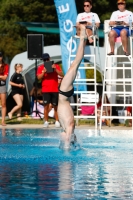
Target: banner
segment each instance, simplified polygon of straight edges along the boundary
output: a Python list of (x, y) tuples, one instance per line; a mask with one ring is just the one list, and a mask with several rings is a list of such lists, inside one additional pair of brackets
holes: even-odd
[[(76, 34), (76, 30), (77, 29), (73, 30), (73, 26), (76, 24), (77, 12), (75, 2), (74, 0), (54, 0), (57, 12), (59, 24), (60, 30), (60, 39), (61, 45), (62, 61), (62, 65), (65, 75), (68, 70), (69, 66), (69, 58), (71, 50), (70, 48), (71, 46), (71, 36), (74, 34)], [(79, 69), (78, 72), (78, 77), (82, 78), (80, 79), (84, 79), (86, 78), (85, 71), (84, 69)], [(73, 41), (72, 48), (72, 54), (75, 55), (78, 47), (78, 42)], [(78, 89), (78, 90), (82, 91), (86, 90), (86, 84), (82, 85), (79, 84)], [(76, 88), (75, 85), (74, 88)]]

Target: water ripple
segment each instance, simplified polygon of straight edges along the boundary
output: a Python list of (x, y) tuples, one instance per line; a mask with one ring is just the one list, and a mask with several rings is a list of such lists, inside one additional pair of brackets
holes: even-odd
[(17, 199), (37, 199), (41, 200), (48, 199), (60, 199), (79, 200), (83, 199), (100, 200), (116, 199), (121, 200), (133, 199), (133, 154), (133, 135), (130, 133), (121, 132), (121, 134), (114, 132), (107, 131), (99, 133), (93, 130), (79, 131), (76, 130), (76, 134), (79, 142), (82, 148), (75, 150), (66, 151), (59, 149), (60, 132), (59, 130), (29, 129), (18, 129), (6, 130), (0, 130), (0, 200)]

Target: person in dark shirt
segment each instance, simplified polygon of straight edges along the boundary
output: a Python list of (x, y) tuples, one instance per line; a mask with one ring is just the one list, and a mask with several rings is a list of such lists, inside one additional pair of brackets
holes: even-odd
[(18, 121), (19, 120), (21, 120), (20, 115), (21, 117), (21, 110), (23, 103), (23, 90), (25, 87), (23, 78), (21, 74), (23, 66), (22, 64), (15, 64), (15, 73), (11, 76), (10, 83), (12, 90), (11, 94), (17, 105), (14, 107), (13, 108), (8, 114), (10, 120), (12, 117), (13, 113), (17, 112)]

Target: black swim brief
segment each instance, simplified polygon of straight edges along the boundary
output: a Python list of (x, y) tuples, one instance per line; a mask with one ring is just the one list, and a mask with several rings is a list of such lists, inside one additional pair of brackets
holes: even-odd
[(71, 97), (74, 93), (74, 89), (73, 87), (70, 91), (64, 92), (59, 89), (59, 94), (61, 94), (67, 97)]

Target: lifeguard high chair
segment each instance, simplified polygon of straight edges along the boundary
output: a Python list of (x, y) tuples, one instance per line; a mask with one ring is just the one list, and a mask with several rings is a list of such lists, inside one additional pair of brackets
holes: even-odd
[[(109, 28), (110, 30), (109, 24), (109, 20), (105, 20), (104, 26), (105, 38), (105, 45), (106, 49), (104, 74), (103, 87), (102, 103), (101, 112), (101, 122), (102, 122), (102, 118), (110, 119), (110, 127), (111, 125), (111, 120), (114, 119), (121, 119), (126, 120), (133, 119), (133, 116), (125, 116), (125, 112), (121, 112), (123, 109), (123, 111), (128, 107), (132, 107), (132, 112), (133, 114), (133, 106), (132, 106), (133, 96), (133, 48), (132, 50), (133, 44), (132, 46), (133, 41), (133, 37), (132, 34), (129, 38), (130, 54), (129, 56), (122, 55), (123, 53), (121, 39), (120, 37), (116, 38), (115, 45), (115, 50), (114, 55), (107, 55), (110, 51), (110, 46), (108, 38)], [(114, 107), (118, 112), (119, 113), (124, 113), (123, 116), (112, 116), (112, 114), (110, 111), (110, 116), (107, 115), (108, 112), (106, 112), (106, 116), (102, 116), (103, 107), (106, 108), (110, 107)], [(103, 101), (105, 95), (107, 95), (109, 99), (110, 103), (111, 104), (107, 104), (107, 103)], [(102, 127), (102, 123), (101, 124), (100, 122), (100, 128)], [(133, 28), (129, 26), (130, 30)], [(131, 99), (130, 103), (129, 99)], [(133, 128), (133, 124), (132, 122), (132, 126)]]
[[(93, 33), (93, 37), (92, 35), (94, 42), (93, 41), (94, 51), (89, 54), (85, 54), (79, 68), (80, 69), (87, 70), (85, 71), (93, 70), (94, 73), (94, 77), (91, 79), (87, 78), (83, 79), (80, 77), (80, 73), (78, 70), (77, 76), (75, 80), (74, 85), (76, 89), (74, 92), (76, 95), (77, 103), (71, 103), (71, 106), (76, 106), (76, 114), (74, 117), (76, 120), (78, 126), (78, 120), (82, 118), (87, 119), (95, 119), (95, 128), (97, 128), (97, 105), (99, 98), (99, 94), (97, 93), (97, 89), (96, 70), (96, 40), (99, 40), (96, 27), (92, 27)], [(80, 38), (76, 36), (78, 35), (72, 35), (71, 39), (71, 43), (69, 61), (69, 66), (70, 66), (76, 55), (76, 53), (74, 54), (73, 55), (72, 48), (73, 43), (77, 44), (77, 49), (78, 47), (79, 40)], [(80, 115), (79, 112), (81, 106), (94, 106), (94, 116), (93, 114), (89, 115)], [(79, 90), (79, 86), (83, 86), (81, 85), (87, 85), (85, 86), (93, 85), (94, 87), (94, 91), (90, 91), (90, 90), (83, 91)], [(88, 60), (91, 58), (93, 58), (93, 63), (92, 63)], [(76, 27), (75, 25), (74, 28)], [(93, 95), (93, 99), (92, 97)], [(79, 100), (80, 98), (80, 102)]]

